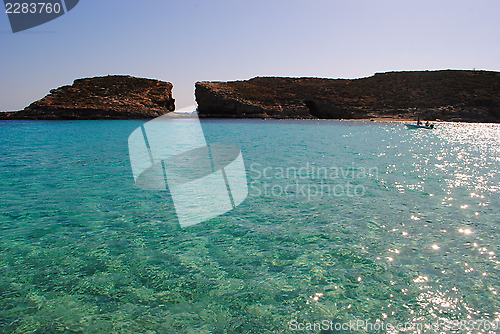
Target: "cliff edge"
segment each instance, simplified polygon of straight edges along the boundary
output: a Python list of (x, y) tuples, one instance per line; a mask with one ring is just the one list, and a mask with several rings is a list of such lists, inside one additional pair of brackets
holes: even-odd
[(128, 76), (114, 75), (110, 76), (76, 79), (71, 86), (64, 86), (51, 90), (49, 94), (18, 112), (0, 113), (0, 119), (32, 119), (36, 120), (83, 119), (144, 119), (153, 118), (175, 109), (174, 100), (172, 96), (173, 85), (168, 82), (150, 79), (139, 78)]
[(220, 82), (197, 82), (195, 94), (200, 117), (254, 118), (355, 119), (414, 119), (418, 118), (432, 120), (479, 122), (500, 122), (500, 72), (484, 71), (445, 70), (441, 71), (414, 71), (378, 73), (370, 77), (358, 79), (290, 78), (282, 77), (258, 77), (244, 81)]

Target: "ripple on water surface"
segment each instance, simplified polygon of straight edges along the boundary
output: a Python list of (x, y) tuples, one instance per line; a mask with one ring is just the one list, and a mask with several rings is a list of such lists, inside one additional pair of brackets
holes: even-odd
[(247, 170), (250, 195), (240, 206), (222, 216), (186, 229), (179, 229), (170, 198), (166, 194), (143, 191), (133, 187), (126, 138), (142, 122), (132, 121), (49, 122), (0, 122), (0, 227), (2, 234), (0, 241), (0, 326), (3, 332), (117, 332), (286, 333), (296, 325), (326, 320), (338, 323), (361, 320), (373, 323), (408, 323), (414, 326), (380, 332), (424, 333), (437, 323), (444, 332), (466, 320), (481, 333), (495, 332), (483, 325), (500, 320), (500, 273), (498, 227), (500, 219), (500, 130), (499, 125), (444, 123), (432, 131), (407, 130), (399, 123), (313, 121), (207, 120), (202, 123), (208, 142), (232, 142), (241, 146)]

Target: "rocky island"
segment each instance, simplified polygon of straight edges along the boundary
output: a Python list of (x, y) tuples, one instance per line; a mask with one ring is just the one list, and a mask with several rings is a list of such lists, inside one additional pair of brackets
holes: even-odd
[(282, 77), (258, 77), (244, 81), (222, 82), (197, 82), (195, 94), (200, 117), (252, 118), (353, 119), (416, 119), (476, 122), (500, 122), (500, 72), (486, 71), (444, 70), (440, 71), (419, 71), (378, 73), (371, 77), (356, 79), (290, 78)]
[[(298, 78), (276, 77), (257, 77), (249, 80), (225, 82), (196, 82), (195, 93), (200, 117), (211, 118), (348, 119), (403, 120), (411, 119), (478, 122), (500, 122), (500, 72), (486, 71), (444, 70), (440, 71), (414, 71), (377, 73), (370, 77), (354, 79)], [(114, 75), (110, 76), (78, 79), (70, 86), (64, 86), (51, 90), (48, 95), (17, 112), (0, 112), (0, 119), (32, 119), (36, 120), (81, 119), (145, 119), (154, 118), (175, 109), (171, 83), (150, 79)]]
[(64, 120), (85, 119), (144, 119), (153, 118), (175, 109), (174, 100), (172, 96), (173, 84), (163, 81), (125, 76), (114, 75), (110, 76), (76, 79), (71, 86), (64, 86), (51, 90), (49, 94), (43, 98), (34, 102), (22, 110), (17, 112), (0, 113), (0, 119)]

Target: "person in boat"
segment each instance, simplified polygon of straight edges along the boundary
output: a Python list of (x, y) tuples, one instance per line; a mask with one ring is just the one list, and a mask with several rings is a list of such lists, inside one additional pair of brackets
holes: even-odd
[(429, 121), (426, 121), (425, 126), (427, 127), (431, 126), (430, 125)]
[(417, 125), (421, 125), (422, 124), (420, 120), (420, 118), (418, 118), (417, 123)]

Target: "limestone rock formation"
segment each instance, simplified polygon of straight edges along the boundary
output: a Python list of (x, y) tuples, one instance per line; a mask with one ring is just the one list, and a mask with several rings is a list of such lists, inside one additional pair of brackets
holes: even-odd
[(196, 82), (196, 97), (200, 117), (257, 118), (290, 118), (363, 119), (414, 119), (419, 118), (433, 120), (484, 122), (500, 122), (500, 72), (482, 71), (446, 70), (442, 71), (419, 71), (378, 73), (370, 77), (358, 79), (288, 78), (278, 77), (259, 77), (244, 81), (222, 82)]
[(64, 86), (51, 90), (49, 94), (20, 111), (11, 113), (0, 113), (0, 117), (10, 119), (142, 119), (153, 118), (175, 109), (174, 100), (172, 96), (172, 84), (163, 81), (125, 76), (114, 75), (110, 76), (78, 79), (70, 86)]

